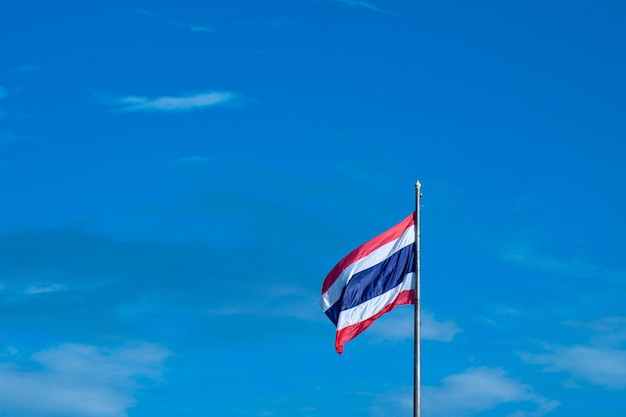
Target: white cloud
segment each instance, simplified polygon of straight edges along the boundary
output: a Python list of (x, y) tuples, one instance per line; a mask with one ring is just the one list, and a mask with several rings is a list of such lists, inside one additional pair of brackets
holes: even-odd
[(432, 313), (424, 312), (422, 314), (422, 337), (426, 340), (449, 342), (453, 339), (455, 335), (461, 332), (461, 330), (454, 321), (446, 320), (448, 321), (436, 321)]
[(325, 316), (319, 308), (316, 295), (304, 288), (292, 285), (276, 285), (262, 287), (252, 288), (250, 293), (254, 294), (252, 298), (209, 309), (204, 312), (210, 315), (229, 316), (250, 315), (264, 317), (287, 317), (295, 319), (310, 321), (326, 321)]
[(589, 322), (569, 321), (563, 323), (569, 326), (574, 327), (584, 328), (595, 333), (591, 341), (594, 346), (613, 347), (620, 347), (626, 340), (626, 317), (613, 316), (611, 317), (606, 317)]
[[(559, 405), (558, 401), (549, 400), (534, 392), (532, 387), (510, 378), (503, 370), (484, 367), (468, 369), (464, 372), (445, 377), (439, 386), (426, 386), (422, 387), (423, 414), (432, 417), (459, 417), (475, 415), (482, 412), (493, 409), (505, 404), (518, 404), (521, 409), (512, 413), (507, 417), (539, 417), (551, 411)], [(378, 397), (374, 404), (370, 409), (370, 414), (376, 417), (390, 417), (400, 415), (407, 415), (413, 408), (412, 390), (405, 390)]]
[(557, 407), (559, 403), (535, 394), (530, 386), (523, 384), (507, 376), (503, 370), (483, 367), (469, 369), (462, 373), (451, 375), (443, 379), (441, 386), (423, 388), (425, 414), (436, 416), (459, 416), (468, 415), (492, 409), (502, 404), (529, 402), (535, 404), (536, 410), (526, 414), (520, 410), (514, 414), (519, 417), (525, 415), (540, 416)]
[(626, 389), (626, 350), (624, 346), (626, 339), (626, 317), (618, 316), (609, 316), (590, 321), (568, 321), (563, 324), (572, 327), (587, 330), (591, 336), (588, 343), (570, 346), (556, 345), (546, 345), (543, 352), (537, 353), (524, 352), (519, 354), (520, 358), (528, 363), (543, 365), (546, 372), (561, 373), (569, 374), (569, 379), (563, 382), (565, 386), (572, 387), (580, 387), (582, 382), (615, 390)]
[(108, 100), (108, 104), (112, 105), (115, 110), (123, 112), (180, 112), (212, 107), (232, 102), (238, 98), (237, 94), (230, 92), (205, 92), (181, 96), (165, 96), (153, 98), (138, 96), (124, 96)]
[(572, 257), (568, 259), (561, 259), (546, 253), (543, 253), (534, 248), (529, 242), (521, 241), (511, 241), (498, 244), (498, 253), (504, 261), (542, 272), (557, 273), (563, 275), (579, 278), (598, 278), (610, 281), (623, 281), (626, 277), (626, 271), (620, 270), (614, 270), (598, 265), (592, 264), (583, 259), (576, 257)]
[(136, 402), (133, 396), (134, 391), (142, 388), (142, 380), (160, 378), (163, 361), (171, 354), (166, 349), (152, 344), (138, 344), (112, 349), (100, 348), (95, 346), (75, 344), (65, 344), (35, 353), (30, 359), (38, 365), (21, 368), (15, 363), (0, 362), (0, 409), (9, 414), (17, 415), (103, 417), (125, 417), (127, 409)]
[(352, 7), (363, 8), (372, 11), (383, 13), (391, 13), (388, 11), (380, 8), (372, 3), (359, 0), (330, 0), (332, 1), (346, 5)]
[(368, 1), (358, 0), (325, 0), (327, 1), (331, 1), (335, 3), (340, 3), (344, 5), (344, 6), (368, 10), (373, 12), (389, 14), (398, 14), (390, 10), (384, 9)]
[(173, 21), (169, 23), (175, 25), (176, 25), (187, 29), (193, 32), (215, 33), (216, 31), (210, 27), (206, 25), (201, 25), (185, 22)]
[(36, 283), (38, 284), (33, 284), (29, 286), (24, 290), (26, 294), (32, 295), (48, 293), (60, 291), (65, 289), (67, 287), (63, 284), (53, 283)]
[(626, 317), (613, 316), (609, 317), (605, 317), (595, 320), (589, 322), (575, 321), (568, 321), (564, 323), (570, 326), (586, 328), (595, 332), (603, 332), (603, 333), (616, 331), (617, 330), (626, 330)]
[(158, 21), (167, 24), (181, 27), (189, 30), (193, 32), (215, 33), (216, 31), (208, 25), (204, 24), (204, 25), (174, 20), (167, 19), (161, 16), (156, 13), (143, 9), (136, 9), (131, 12), (137, 14), (144, 16), (146, 18)]
[(617, 390), (626, 388), (626, 350), (593, 346), (576, 345), (569, 347), (556, 347), (550, 348), (548, 353), (535, 354), (525, 353), (519, 354), (522, 360), (528, 363), (544, 365), (547, 372), (565, 372), (571, 374), (574, 379), (581, 380), (591, 384)]
[[(413, 308), (397, 308), (391, 313), (387, 314), (376, 321), (371, 328), (367, 330), (367, 334), (372, 335), (375, 341), (387, 340), (398, 341), (409, 339), (413, 337)], [(423, 340), (450, 342), (461, 330), (454, 321), (437, 321), (433, 313), (422, 311), (422, 323), (421, 334)]]
[(161, 19), (161, 17), (157, 14), (153, 12), (143, 9), (135, 9), (130, 12), (136, 14), (152, 19)]

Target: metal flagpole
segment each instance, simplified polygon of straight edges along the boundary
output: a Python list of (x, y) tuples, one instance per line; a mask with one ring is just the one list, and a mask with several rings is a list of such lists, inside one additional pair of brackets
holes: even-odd
[(414, 253), (415, 269), (415, 281), (414, 320), (414, 399), (413, 403), (414, 417), (421, 417), (421, 380), (420, 369), (421, 337), (421, 316), (420, 293), (420, 215), (421, 185), (418, 180), (415, 185), (415, 249)]

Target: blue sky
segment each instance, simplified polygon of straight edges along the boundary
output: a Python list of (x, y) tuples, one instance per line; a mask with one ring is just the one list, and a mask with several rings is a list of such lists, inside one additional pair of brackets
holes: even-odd
[(324, 275), (351, 249), (400, 221), (413, 210), (415, 180), (422, 182), (423, 403), (425, 417), (623, 417), (626, 413), (626, 267), (624, 260), (626, 92), (626, 5), (617, 1), (557, 1), (267, 0), (52, 2), (22, 0), (5, 2), (0, 11), (0, 195), (0, 417), (276, 416), (411, 416), (412, 308), (398, 307), (349, 344), (341, 358), (334, 350), (334, 329), (317, 304)]

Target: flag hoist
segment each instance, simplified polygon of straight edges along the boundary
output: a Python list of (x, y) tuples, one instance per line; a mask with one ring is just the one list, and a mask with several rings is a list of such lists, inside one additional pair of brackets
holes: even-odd
[(421, 417), (420, 361), (421, 339), (420, 272), (420, 213), (421, 185), (418, 180), (415, 185), (415, 211), (395, 226), (356, 248), (343, 258), (327, 275), (323, 284), (320, 305), (325, 313), (337, 328), (335, 343), (335, 348), (340, 355), (343, 351), (345, 344), (369, 327), (375, 320), (399, 305), (414, 304), (414, 417)]

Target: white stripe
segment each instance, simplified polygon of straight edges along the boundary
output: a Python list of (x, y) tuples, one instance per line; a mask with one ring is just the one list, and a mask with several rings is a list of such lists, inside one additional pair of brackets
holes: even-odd
[(398, 251), (415, 242), (415, 228), (412, 224), (402, 234), (398, 239), (391, 241), (375, 250), (368, 255), (356, 261), (350, 265), (338, 276), (336, 280), (321, 297), (319, 303), (324, 312), (337, 302), (343, 293), (343, 289), (354, 275), (384, 261)]
[(337, 331), (360, 322), (367, 320), (377, 314), (394, 301), (402, 291), (410, 290), (413, 289), (413, 282), (415, 273), (408, 273), (404, 278), (401, 284), (377, 297), (371, 299), (363, 303), (349, 309), (341, 312), (338, 319), (337, 327)]

